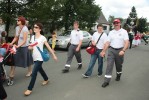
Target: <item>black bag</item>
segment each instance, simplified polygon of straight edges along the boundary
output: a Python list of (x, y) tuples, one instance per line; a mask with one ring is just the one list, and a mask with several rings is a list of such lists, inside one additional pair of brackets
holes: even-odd
[[(7, 58), (4, 60), (4, 65), (8, 65), (8, 66), (14, 66), (14, 55), (13, 54), (10, 54), (9, 53), (4, 56), (7, 57)], [(8, 57), (7, 56), (8, 56)]]

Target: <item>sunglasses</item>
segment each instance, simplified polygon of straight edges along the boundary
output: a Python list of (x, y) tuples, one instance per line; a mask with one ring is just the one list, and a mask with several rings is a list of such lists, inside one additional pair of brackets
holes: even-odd
[(119, 24), (119, 22), (115, 22), (112, 24)]
[(34, 28), (38, 29), (40, 27), (34, 26)]

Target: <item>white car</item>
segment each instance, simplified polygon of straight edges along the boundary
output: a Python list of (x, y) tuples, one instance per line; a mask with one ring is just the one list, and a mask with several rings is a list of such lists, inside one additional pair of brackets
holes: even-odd
[[(67, 32), (61, 34), (57, 36), (56, 43), (56, 48), (59, 48), (68, 49), (70, 40), (70, 37), (71, 31), (67, 31)], [(92, 36), (90, 35), (91, 34), (86, 31), (83, 31), (83, 36), (82, 47), (89, 46), (91, 42)], [(52, 45), (52, 38), (49, 39), (49, 44)]]

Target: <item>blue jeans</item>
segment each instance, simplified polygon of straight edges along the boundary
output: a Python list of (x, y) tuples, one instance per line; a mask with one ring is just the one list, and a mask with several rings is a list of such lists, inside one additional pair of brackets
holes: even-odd
[(103, 63), (103, 57), (100, 56), (100, 51), (101, 53), (102, 49), (97, 49), (95, 53), (91, 55), (91, 57), (89, 65), (87, 70), (85, 74), (86, 75), (91, 76), (93, 68), (96, 62), (96, 59), (98, 59), (98, 75), (102, 75)]
[(39, 71), (44, 80), (47, 81), (48, 79), (48, 78), (42, 67), (42, 65), (43, 61), (35, 61), (34, 64), (34, 68), (32, 72), (31, 79), (30, 83), (28, 87), (28, 90), (32, 90), (34, 86), (36, 80), (37, 74), (38, 70)]

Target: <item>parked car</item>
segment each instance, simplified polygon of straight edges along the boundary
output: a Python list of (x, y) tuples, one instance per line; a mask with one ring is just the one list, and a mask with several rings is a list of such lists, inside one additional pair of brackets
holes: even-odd
[[(68, 49), (70, 40), (70, 37), (71, 31), (66, 31), (68, 32), (65, 32), (57, 36), (56, 43), (56, 48)], [(86, 31), (83, 31), (83, 36), (82, 47), (89, 46), (90, 45), (92, 36), (90, 35), (91, 34)], [(49, 39), (49, 44), (52, 45), (52, 38)]]

